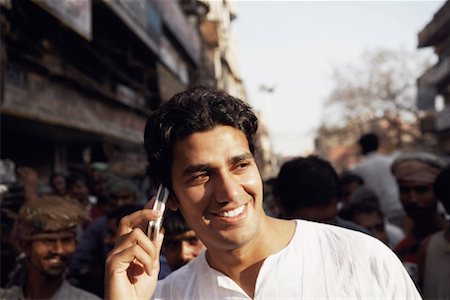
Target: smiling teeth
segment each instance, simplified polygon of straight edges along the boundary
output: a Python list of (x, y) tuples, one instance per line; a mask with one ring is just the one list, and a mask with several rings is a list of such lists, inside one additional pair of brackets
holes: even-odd
[(246, 205), (243, 205), (233, 210), (227, 211), (219, 214), (219, 216), (224, 217), (235, 217), (244, 211), (244, 206)]

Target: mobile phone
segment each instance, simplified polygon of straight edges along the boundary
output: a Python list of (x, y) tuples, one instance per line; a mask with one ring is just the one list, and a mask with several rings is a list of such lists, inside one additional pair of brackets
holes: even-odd
[(161, 184), (160, 184), (158, 188), (155, 201), (153, 205), (153, 210), (156, 210), (161, 212), (161, 216), (156, 220), (152, 220), (148, 222), (147, 231), (147, 236), (152, 240), (156, 240), (158, 234), (161, 228), (162, 224), (162, 220), (166, 205), (167, 200), (169, 195), (169, 190)]

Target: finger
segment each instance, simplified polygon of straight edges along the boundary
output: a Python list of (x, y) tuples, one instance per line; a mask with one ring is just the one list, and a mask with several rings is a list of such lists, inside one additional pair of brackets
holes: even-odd
[(112, 251), (114, 253), (118, 253), (128, 248), (134, 247), (135, 245), (139, 245), (149, 256), (153, 257), (157, 257), (159, 252), (157, 245), (153, 244), (147, 236), (139, 228), (135, 228), (128, 234), (119, 237), (116, 245)]
[(157, 237), (156, 241), (154, 243), (156, 247), (158, 253), (160, 253), (162, 246), (164, 238), (164, 231), (165, 231), (163, 227), (158, 234)]
[(133, 247), (127, 248), (117, 253), (111, 255), (108, 259), (112, 265), (118, 266), (115, 268), (118, 272), (125, 271), (130, 267), (130, 264), (136, 264), (136, 263), (140, 264), (149, 276), (154, 268), (154, 261), (157, 259), (149, 256), (145, 250), (139, 245), (134, 245)]
[(119, 236), (126, 234), (132, 231), (135, 227), (139, 226), (143, 231), (148, 221), (155, 220), (160, 217), (161, 213), (157, 211), (155, 211), (148, 209), (144, 209), (133, 213), (122, 218), (119, 224), (118, 233)]

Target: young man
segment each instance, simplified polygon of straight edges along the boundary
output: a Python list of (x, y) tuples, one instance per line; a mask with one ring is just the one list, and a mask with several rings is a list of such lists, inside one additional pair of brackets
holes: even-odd
[(105, 298), (110, 299), (141, 298), (176, 299), (268, 298), (272, 299), (331, 298), (420, 298), (411, 280), (395, 255), (382, 243), (366, 235), (328, 225), (299, 220), (281, 220), (266, 216), (262, 206), (262, 181), (254, 159), (254, 137), (257, 127), (257, 118), (248, 105), (241, 101), (224, 93), (197, 88), (178, 94), (166, 103), (148, 120), (145, 135), (145, 145), (152, 171), (153, 179), (169, 188), (171, 195), (168, 205), (172, 210), (180, 210), (187, 223), (208, 249), (192, 261), (157, 283), (158, 259), (164, 233), (151, 242), (142, 230), (147, 222), (158, 218), (159, 214), (152, 210), (146, 209), (123, 218), (119, 227), (120, 238), (107, 258)]
[(20, 250), (25, 254), (26, 279), (24, 285), (20, 287), (16, 286), (0, 291), (0, 299), (100, 299), (94, 295), (72, 286), (63, 278), (76, 247), (76, 228), (86, 217), (85, 211), (75, 200), (54, 196), (44, 196), (34, 201), (27, 201), (21, 208), (15, 226), (16, 241)]

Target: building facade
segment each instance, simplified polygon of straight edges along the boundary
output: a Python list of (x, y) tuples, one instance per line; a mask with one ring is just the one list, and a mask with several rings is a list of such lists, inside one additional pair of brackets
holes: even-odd
[(2, 159), (8, 158), (20, 165), (30, 165), (47, 174), (50, 170), (67, 171), (94, 161), (104, 161), (114, 164), (133, 164), (142, 171), (145, 166), (142, 153), (142, 134), (147, 116), (164, 101), (168, 100), (172, 95), (193, 85), (192, 75), (200, 64), (202, 44), (197, 28), (190, 24), (179, 4), (174, 1), (148, 1), (144, 0), (126, 1), (93, 1), (89, 0), (69, 1), (2, 1), (1, 96)]
[[(438, 57), (437, 63), (420, 76), (417, 81), (418, 89), (418, 99), (417, 104), (419, 109), (426, 111), (426, 116), (423, 120), (422, 125), (422, 132), (427, 133), (435, 134), (437, 138), (436, 151), (441, 154), (450, 155), (450, 3), (446, 2), (434, 15), (432, 19), (418, 34), (418, 48), (433, 47), (435, 53)], [(436, 105), (437, 100), (440, 104)]]

